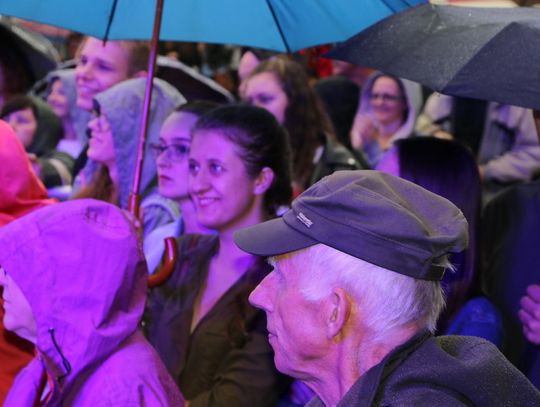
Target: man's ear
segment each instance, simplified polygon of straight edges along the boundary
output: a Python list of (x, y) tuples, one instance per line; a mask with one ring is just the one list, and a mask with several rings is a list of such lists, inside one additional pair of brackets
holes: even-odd
[(256, 178), (255, 183), (254, 194), (258, 195), (262, 195), (269, 189), (273, 182), (275, 175), (272, 169), (268, 167), (264, 167)]
[(345, 290), (341, 288), (335, 288), (330, 295), (327, 314), (327, 331), (328, 339), (334, 339), (339, 340), (340, 335), (343, 333), (348, 324), (351, 312), (351, 302)]
[(147, 77), (148, 72), (145, 70), (141, 70), (139, 71), (138, 71), (131, 76), (131, 79), (139, 78), (143, 78)]

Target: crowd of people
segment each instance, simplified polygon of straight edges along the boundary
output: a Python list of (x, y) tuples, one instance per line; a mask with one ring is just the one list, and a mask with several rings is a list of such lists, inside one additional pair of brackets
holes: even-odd
[[(88, 406), (105, 405), (194, 406), (511, 405), (540, 406), (540, 280), (536, 258), (540, 225), (540, 113), (523, 108), (433, 94), (425, 99), (420, 85), (380, 72), (339, 63), (333, 76), (313, 79), (291, 56), (248, 50), (239, 63), (237, 102), (221, 103), (182, 95), (182, 89), (154, 77), (140, 185), (140, 218), (128, 214), (141, 124), (149, 44), (139, 41), (106, 41), (86, 36), (80, 42), (74, 67), (49, 72), (42, 91), (30, 91), (25, 79), (15, 80), (18, 68), (6, 51), (0, 56), (0, 115), (0, 285), (4, 294), (0, 311), (0, 399), (7, 406)], [(170, 276), (159, 286), (148, 286), (148, 276), (162, 274), (168, 255), (164, 239), (174, 237), (177, 253)]]

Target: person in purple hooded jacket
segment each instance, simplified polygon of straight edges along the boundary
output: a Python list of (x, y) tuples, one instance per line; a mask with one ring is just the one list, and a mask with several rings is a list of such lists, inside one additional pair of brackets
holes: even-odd
[(0, 232), (0, 282), (4, 288), (3, 294), (5, 311), (4, 322), (6, 328), (35, 343), (37, 356), (17, 376), (5, 402), (5, 407), (62, 406), (184, 406), (183, 398), (156, 353), (140, 332), (139, 325), (146, 297), (147, 272), (141, 247), (131, 223), (121, 210), (111, 204), (87, 199), (53, 205), (36, 211), (2, 228)]

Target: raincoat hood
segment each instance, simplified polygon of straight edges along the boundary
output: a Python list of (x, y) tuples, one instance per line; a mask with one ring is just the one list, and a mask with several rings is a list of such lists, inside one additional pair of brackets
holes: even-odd
[(115, 206), (104, 202), (87, 199), (82, 199), (49, 206), (34, 212), (0, 229), (0, 264), (18, 285), (30, 304), (37, 326), (36, 346), (44, 366), (53, 381), (52, 403), (71, 388), (78, 376), (84, 375), (85, 370), (100, 363), (115, 351), (121, 343), (137, 331), (142, 314), (146, 297), (147, 270), (140, 245), (132, 226), (122, 211)]
[(0, 227), (29, 212), (56, 201), (47, 199), (47, 191), (32, 169), (31, 165), (23, 146), (9, 125), (5, 122), (0, 120)]
[(76, 101), (77, 96), (75, 78), (75, 69), (63, 69), (50, 72), (47, 76), (47, 87), (45, 93), (46, 98), (50, 94), (53, 84), (56, 80), (60, 80), (63, 86), (63, 90), (69, 106), (69, 116), (78, 140), (83, 143), (87, 143), (87, 134), (86, 136), (87, 124), (91, 117), (91, 113), (77, 106)]
[[(138, 78), (124, 81), (97, 95), (94, 100), (99, 106), (101, 113), (107, 117), (111, 127), (115, 152), (119, 183), (118, 189), (120, 207), (126, 208), (133, 181), (143, 106), (146, 78)], [(140, 192), (144, 192), (156, 178), (156, 166), (154, 160), (150, 159), (149, 144), (157, 142), (161, 125), (169, 114), (177, 107), (186, 101), (175, 88), (164, 81), (155, 78), (154, 83), (148, 125), (148, 130), (144, 164), (141, 179)]]
[(45, 96), (48, 97), (51, 92), (53, 83), (57, 80), (59, 80), (62, 82), (64, 95), (66, 96), (68, 105), (70, 106), (70, 114), (72, 110), (72, 107), (76, 105), (76, 97), (77, 99), (75, 80), (75, 69), (66, 69), (64, 70), (58, 70), (50, 72), (47, 76), (47, 86)]
[[(399, 139), (409, 137), (413, 132), (417, 115), (416, 108), (413, 102), (413, 98), (408, 89), (409, 89), (400, 78), (392, 76), (394, 78), (400, 83), (400, 87), (403, 91), (407, 110), (405, 120), (401, 126), (392, 137), (391, 140), (393, 142)], [(389, 76), (381, 72), (376, 72), (369, 76), (365, 83), (363, 85), (361, 90), (359, 112), (361, 114), (371, 115), (370, 94), (375, 80), (382, 76)]]

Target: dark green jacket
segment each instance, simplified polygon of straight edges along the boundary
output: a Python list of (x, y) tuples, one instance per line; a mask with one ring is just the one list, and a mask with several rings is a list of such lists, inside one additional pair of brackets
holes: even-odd
[(209, 406), (261, 407), (274, 406), (284, 389), (283, 376), (278, 373), (273, 362), (273, 352), (267, 340), (266, 319), (263, 312), (252, 307), (247, 300), (250, 292), (270, 270), (270, 266), (261, 260), (227, 291), (201, 320), (190, 334), (195, 299), (205, 281), (210, 260), (218, 249), (218, 236), (200, 236), (194, 245), (194, 235), (184, 235), (178, 240), (180, 256), (174, 272), (166, 284), (150, 291), (146, 325), (148, 339), (155, 348), (178, 385), (186, 400), (190, 400), (190, 407)]

